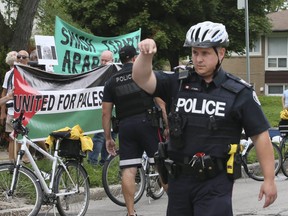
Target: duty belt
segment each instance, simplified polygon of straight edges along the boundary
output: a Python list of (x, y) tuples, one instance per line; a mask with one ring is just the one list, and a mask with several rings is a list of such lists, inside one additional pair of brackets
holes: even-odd
[[(213, 178), (214, 177), (224, 170), (225, 165), (225, 160), (220, 158), (214, 158), (209, 155), (205, 155), (204, 153), (197, 153), (186, 163), (175, 162), (170, 160), (165, 160), (165, 165), (170, 175), (177, 178), (180, 175), (190, 175), (194, 176), (197, 180), (202, 181)], [(186, 159), (183, 161), (187, 161)]]

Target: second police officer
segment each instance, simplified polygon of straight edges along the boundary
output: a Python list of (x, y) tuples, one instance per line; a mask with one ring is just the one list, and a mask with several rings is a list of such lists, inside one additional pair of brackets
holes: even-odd
[(115, 142), (112, 138), (111, 133), (111, 120), (113, 107), (115, 104), (115, 111), (117, 120), (119, 120), (119, 144), (120, 166), (122, 174), (122, 189), (127, 210), (128, 211), (127, 216), (137, 215), (134, 208), (135, 178), (137, 167), (141, 167), (142, 156), (144, 149), (149, 158), (149, 162), (155, 163), (153, 158), (155, 151), (156, 153), (159, 140), (158, 135), (158, 126), (155, 120), (152, 110), (155, 105), (153, 97), (141, 89), (137, 85), (132, 79), (132, 66), (137, 56), (136, 49), (132, 46), (125, 46), (119, 50), (119, 57), (124, 67), (107, 81), (104, 88), (104, 93), (102, 103), (102, 124), (104, 131), (106, 142), (106, 146), (107, 150), (110, 154), (115, 155), (116, 147)]
[(170, 140), (167, 153), (169, 160), (165, 160), (165, 166), (169, 172), (168, 185), (168, 200), (167, 216), (232, 216), (232, 192), (234, 180), (232, 176), (227, 174), (226, 167), (228, 155), (228, 148), (231, 144), (240, 142), (242, 127), (245, 131), (246, 135), (252, 138), (264, 175), (264, 180), (258, 196), (259, 201), (265, 196), (263, 207), (267, 207), (274, 202), (277, 197), (277, 191), (274, 179), (274, 155), (268, 131), (270, 126), (262, 111), (255, 92), (251, 86), (239, 78), (224, 71), (221, 66), (229, 41), (225, 26), (223, 24), (206, 21), (192, 26), (186, 34), (185, 47), (192, 47), (192, 60), (194, 66), (183, 80), (179, 81), (179, 73), (152, 72), (153, 55), (158, 51), (154, 39), (145, 39), (138, 44), (140, 53), (133, 66), (132, 76), (136, 83), (147, 92), (154, 96), (161, 97), (167, 104), (167, 108), (171, 108), (169, 116)]

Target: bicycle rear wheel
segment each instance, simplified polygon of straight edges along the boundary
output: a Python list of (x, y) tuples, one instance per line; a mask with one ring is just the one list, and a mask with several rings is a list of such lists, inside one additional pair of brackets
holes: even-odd
[[(123, 196), (121, 184), (122, 184), (122, 178), (121, 171), (119, 165), (119, 156), (118, 154), (115, 156), (110, 155), (108, 159), (105, 161), (102, 172), (102, 183), (105, 191), (108, 197), (116, 204), (120, 206), (126, 206), (125, 203), (124, 196)], [(141, 198), (144, 192), (145, 188), (145, 176), (143, 168), (141, 167), (142, 168), (138, 168), (136, 176), (135, 181), (136, 190), (134, 198), (134, 203), (137, 203)]]
[(0, 167), (0, 215), (24, 215), (33, 216), (37, 215), (41, 207), (42, 203), (42, 190), (40, 184), (37, 179), (33, 172), (25, 167), (20, 167), (17, 180), (13, 194), (9, 194), (11, 184), (14, 170), (14, 164), (1, 164)]
[[(246, 153), (243, 158), (244, 158), (244, 162), (246, 165), (247, 166), (245, 170), (248, 176), (255, 180), (259, 181), (263, 181), (265, 179), (264, 178), (260, 164), (256, 156), (256, 149), (252, 143), (248, 148)], [(281, 167), (282, 159), (281, 151), (276, 143), (272, 143), (273, 148), (274, 152), (275, 164), (275, 170), (274, 168), (275, 175), (277, 175)]]
[(283, 174), (287, 177), (288, 177), (288, 141), (287, 137), (283, 137), (282, 142), (281, 140), (280, 146), (282, 154), (283, 159), (282, 160), (282, 164), (281, 169)]
[(64, 168), (65, 167), (59, 166), (57, 173), (55, 177), (54, 191), (57, 195), (57, 193), (70, 193), (65, 195), (58, 194), (56, 206), (60, 215), (65, 216), (72, 215), (83, 216), (85, 215), (89, 205), (90, 195), (89, 185), (89, 181), (87, 173), (83, 167), (79, 162), (73, 161), (69, 161), (66, 163), (67, 173)]
[(146, 182), (147, 186), (147, 194), (152, 198), (155, 200), (159, 199), (163, 196), (164, 192), (164, 189), (161, 184), (159, 173), (155, 170), (155, 166), (154, 165), (150, 165), (149, 167), (150, 172), (149, 173), (149, 179), (148, 177), (149, 183), (148, 181)]

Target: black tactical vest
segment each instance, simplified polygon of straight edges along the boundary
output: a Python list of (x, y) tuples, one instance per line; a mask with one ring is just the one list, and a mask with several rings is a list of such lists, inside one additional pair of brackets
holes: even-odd
[(124, 67), (121, 72), (114, 77), (115, 87), (114, 85), (115, 90), (114, 90), (116, 98), (115, 102), (116, 112), (116, 116), (118, 119), (122, 119), (126, 117), (146, 112), (147, 110), (152, 108), (154, 105), (153, 97), (144, 91), (133, 81), (132, 76), (132, 67)]
[(181, 86), (174, 103), (176, 105), (175, 110), (182, 118), (182, 129), (181, 142), (184, 146), (181, 148), (177, 148), (176, 144), (176, 139), (170, 138), (169, 150), (181, 152), (184, 155), (192, 156), (199, 151), (217, 157), (223, 157), (227, 156), (227, 151), (228, 145), (237, 141), (239, 142), (242, 129), (242, 125), (237, 110), (233, 110), (233, 105), (239, 93), (248, 85), (241, 83), (239, 79), (227, 73), (223, 82), (220, 87), (215, 87), (209, 90), (204, 90), (195, 73), (193, 73), (185, 80)]

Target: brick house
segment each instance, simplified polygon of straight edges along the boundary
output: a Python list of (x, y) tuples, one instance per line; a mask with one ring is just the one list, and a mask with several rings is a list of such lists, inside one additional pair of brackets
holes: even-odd
[[(288, 87), (288, 10), (281, 11), (275, 12), (267, 15), (271, 21), (272, 27), (272, 32), (269, 34), (261, 36), (254, 44), (253, 48), (249, 51), (250, 61), (250, 83), (254, 86), (255, 90), (258, 95), (282, 95), (283, 91)], [(226, 58), (223, 63), (223, 68), (228, 71), (248, 81), (248, 76), (246, 70), (246, 55), (240, 56), (235, 54), (230, 57)]]

